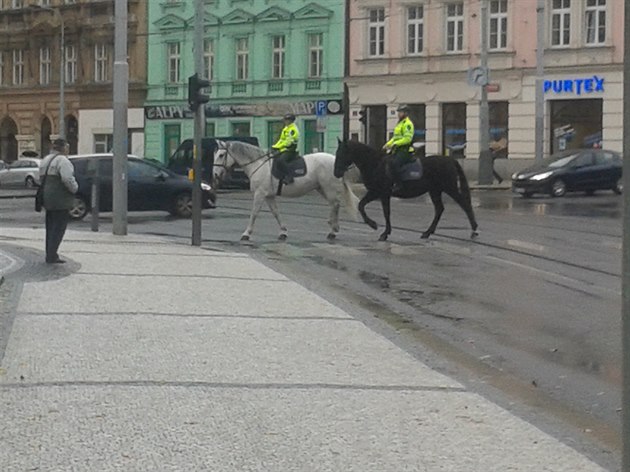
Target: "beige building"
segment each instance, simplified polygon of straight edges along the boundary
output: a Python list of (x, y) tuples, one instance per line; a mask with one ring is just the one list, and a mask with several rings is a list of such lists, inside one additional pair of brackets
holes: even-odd
[[(396, 104), (411, 103), (419, 140), (425, 141), (427, 153), (441, 153), (476, 159), (479, 155), (479, 113), (480, 87), (468, 86), (466, 71), (479, 65), (480, 37), (480, 1), (475, 0), (351, 0), (351, 71), (348, 79), (351, 107), (351, 133), (357, 138), (379, 146), (393, 130), (396, 123)], [(545, 15), (545, 153), (576, 147), (600, 146), (621, 151), (622, 140), (623, 2), (612, 0), (548, 0)], [(535, 156), (536, 25), (536, 0), (489, 0), (490, 121), (491, 133), (497, 140), (501, 135), (507, 138), (509, 161), (531, 159)]]
[[(59, 134), (60, 126), (59, 99), (61, 66), (65, 74), (65, 131), (73, 152), (88, 152), (108, 150), (111, 145), (112, 74), (114, 49), (114, 0), (0, 0), (0, 160), (13, 161), (25, 151), (34, 151), (41, 155), (47, 153), (52, 138)], [(143, 118), (138, 119), (146, 94), (146, 1), (129, 0), (129, 67), (130, 148), (134, 151), (134, 142), (142, 143)], [(60, 51), (62, 24), (64, 28), (64, 51)]]

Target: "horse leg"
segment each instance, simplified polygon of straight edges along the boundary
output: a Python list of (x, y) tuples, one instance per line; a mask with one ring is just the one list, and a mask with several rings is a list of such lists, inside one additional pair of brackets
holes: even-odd
[(360, 213), (362, 217), (364, 222), (373, 229), (376, 230), (378, 227), (377, 223), (368, 216), (365, 211), (365, 206), (369, 203), (377, 199), (378, 195), (373, 191), (369, 190), (365, 196), (360, 200), (358, 208)]
[(252, 211), (250, 215), (250, 220), (248, 225), (245, 231), (241, 237), (241, 241), (249, 241), (251, 235), (253, 231), (253, 227), (258, 214), (260, 211), (265, 200), (265, 196), (261, 193), (255, 193), (254, 196)]
[(466, 214), (469, 220), (470, 225), (472, 230), (471, 235), (471, 239), (476, 238), (479, 234), (477, 231), (478, 225), (476, 221), (473, 209), (470, 200), (466, 198), (458, 191), (445, 191), (463, 210)]
[(331, 208), (328, 223), (331, 229), (330, 233), (326, 236), (328, 240), (334, 240), (336, 237), (336, 233), (338, 233), (340, 228), (339, 223), (339, 219), (340, 203), (339, 198), (336, 192), (326, 192), (323, 188), (319, 188), (318, 191), (328, 202)]
[(390, 197), (388, 196), (381, 197), (381, 202), (386, 223), (386, 227), (384, 232), (379, 236), (379, 241), (386, 241), (388, 237), (391, 233), (390, 210)]
[(434, 206), (435, 213), (433, 221), (427, 231), (424, 232), (421, 237), (422, 239), (426, 239), (430, 237), (435, 231), (444, 210), (444, 207), (441, 195), (441, 191), (435, 191), (431, 190), (430, 193), (430, 197)]
[(282, 223), (280, 217), (276, 200), (274, 196), (267, 196), (266, 201), (269, 208), (279, 225), (281, 231), (278, 239), (283, 241), (287, 239), (288, 235), (288, 231), (286, 227)]

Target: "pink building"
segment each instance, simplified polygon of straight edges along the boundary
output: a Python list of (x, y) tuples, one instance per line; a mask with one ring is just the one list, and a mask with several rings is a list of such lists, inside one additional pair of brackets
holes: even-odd
[[(412, 105), (418, 139), (426, 142), (427, 153), (453, 153), (476, 159), (479, 154), (479, 108), (480, 88), (467, 85), (467, 69), (479, 65), (480, 35), (480, 0), (351, 0), (351, 65), (348, 79), (351, 108), (351, 136), (377, 145), (381, 144), (396, 125), (396, 104), (405, 103)], [(623, 2), (618, 0), (547, 0), (545, 32), (545, 152), (549, 153), (562, 149), (600, 145), (620, 152), (622, 145)], [(537, 21), (536, 0), (487, 0), (489, 7), (489, 62), (492, 91), (489, 95), (491, 135), (507, 137), (509, 159), (530, 159), (534, 157), (536, 40)]]

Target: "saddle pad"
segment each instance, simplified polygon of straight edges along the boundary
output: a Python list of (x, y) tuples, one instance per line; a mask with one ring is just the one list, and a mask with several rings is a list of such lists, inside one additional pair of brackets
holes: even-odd
[(420, 180), (423, 174), (423, 170), (421, 162), (417, 158), (411, 162), (403, 166), (400, 171), (400, 177), (401, 181), (409, 181)]
[[(305, 176), (307, 172), (307, 168), (305, 160), (302, 156), (298, 156), (297, 158), (292, 161), (288, 163), (288, 172), (291, 177), (296, 178)], [(286, 176), (281, 175), (277, 168), (277, 160), (274, 160), (272, 167), (272, 174), (275, 178), (280, 179)]]

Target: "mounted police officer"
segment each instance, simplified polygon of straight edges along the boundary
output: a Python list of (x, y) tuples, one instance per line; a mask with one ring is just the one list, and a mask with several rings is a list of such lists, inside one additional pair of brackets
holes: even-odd
[(415, 130), (414, 125), (408, 116), (410, 110), (407, 105), (400, 105), (397, 110), (399, 122), (395, 128), (393, 136), (382, 148), (392, 155), (391, 167), (392, 171), (392, 177), (397, 187), (400, 185), (400, 171), (403, 166), (413, 161), (413, 155), (414, 151), (412, 144)]
[(275, 156), (277, 168), (283, 177), (282, 181), (286, 184), (293, 184), (293, 177), (288, 175), (288, 164), (292, 161), (297, 158), (297, 152), (299, 140), (299, 131), (295, 123), (296, 117), (292, 114), (286, 114), (284, 117), (284, 127), (277, 142), (272, 147), (276, 152)]

